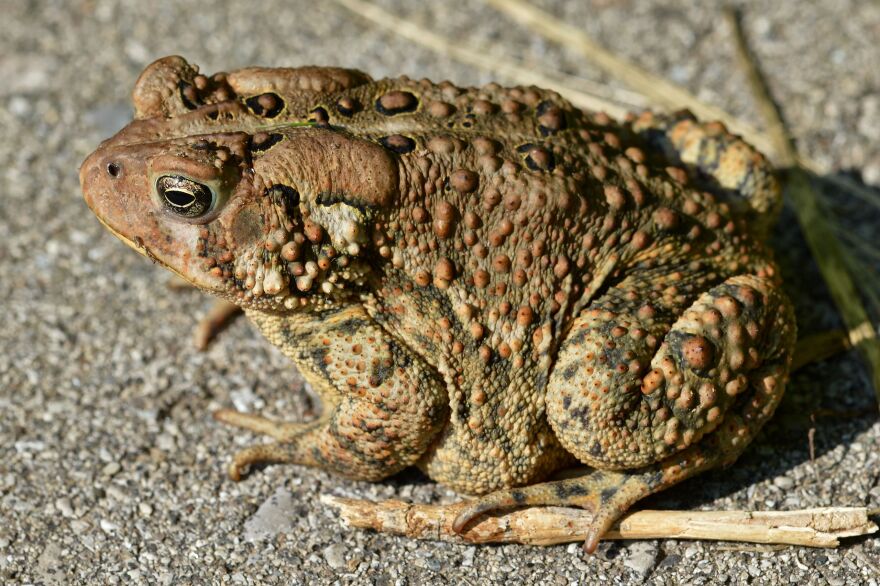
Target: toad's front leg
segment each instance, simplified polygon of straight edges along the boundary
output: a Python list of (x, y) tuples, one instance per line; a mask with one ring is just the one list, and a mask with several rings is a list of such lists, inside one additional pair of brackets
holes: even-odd
[(323, 404), (322, 417), (309, 423), (279, 423), (254, 415), (224, 409), (214, 414), (218, 420), (273, 437), (277, 442), (253, 446), (238, 453), (230, 467), (230, 477), (238, 480), (249, 465), (266, 462), (283, 462), (319, 467), (351, 478), (377, 480), (395, 473), (416, 462), (445, 423), (448, 411), (447, 392), (440, 376), (417, 355), (387, 334), (359, 306), (323, 311), (320, 315), (296, 315), (280, 316), (248, 312), (249, 317), (257, 324), (269, 340), (295, 361), (303, 375), (321, 397)]
[[(780, 399), (793, 352), (795, 329), (793, 312), (786, 298), (771, 281), (754, 275), (731, 278), (701, 295), (682, 313), (674, 301), (688, 296), (665, 296), (648, 303), (629, 292), (650, 290), (644, 283), (624, 282), (613, 288), (577, 318), (562, 348), (548, 386), (547, 411), (552, 427), (563, 446), (583, 462), (598, 469), (584, 477), (495, 492), (473, 501), (453, 525), (457, 531), (482, 512), (522, 505), (566, 505), (584, 507), (595, 514), (584, 548), (592, 552), (602, 534), (635, 502), (709, 468), (733, 462), (773, 412)], [(688, 283), (679, 283), (678, 293), (686, 292)]]

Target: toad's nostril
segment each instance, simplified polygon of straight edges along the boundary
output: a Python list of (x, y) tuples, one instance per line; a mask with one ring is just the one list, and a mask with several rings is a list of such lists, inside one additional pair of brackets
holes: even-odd
[(112, 162), (107, 165), (107, 172), (110, 176), (115, 178), (119, 176), (121, 172), (121, 167), (118, 163)]

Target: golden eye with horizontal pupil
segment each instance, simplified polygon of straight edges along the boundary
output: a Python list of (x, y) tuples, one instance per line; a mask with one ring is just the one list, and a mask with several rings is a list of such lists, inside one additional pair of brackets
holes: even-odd
[(197, 218), (210, 211), (215, 198), (211, 188), (205, 185), (184, 177), (176, 175), (163, 175), (156, 180), (156, 189), (166, 210), (176, 215), (188, 218)]

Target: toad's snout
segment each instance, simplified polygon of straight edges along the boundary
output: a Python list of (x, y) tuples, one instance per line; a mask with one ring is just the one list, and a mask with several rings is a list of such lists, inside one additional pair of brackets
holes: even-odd
[(85, 202), (102, 223), (112, 230), (114, 234), (131, 243), (131, 237), (122, 235), (138, 235), (137, 230), (131, 231), (138, 223), (139, 212), (144, 212), (131, 195), (136, 187), (138, 174), (131, 172), (134, 162), (123, 156), (100, 148), (86, 158), (80, 168), (80, 182)]

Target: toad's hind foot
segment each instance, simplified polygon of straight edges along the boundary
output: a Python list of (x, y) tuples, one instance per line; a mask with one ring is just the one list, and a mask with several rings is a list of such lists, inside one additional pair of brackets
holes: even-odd
[(594, 552), (600, 539), (633, 504), (651, 494), (660, 491), (689, 477), (723, 463), (724, 459), (715, 442), (710, 438), (705, 445), (692, 447), (660, 463), (637, 470), (625, 471), (592, 470), (580, 477), (542, 483), (525, 487), (501, 490), (470, 501), (454, 520), (453, 529), (457, 532), (462, 532), (468, 524), (482, 514), (524, 506), (566, 506), (582, 508), (592, 513), (593, 517), (584, 543), (584, 549), (589, 553)]

